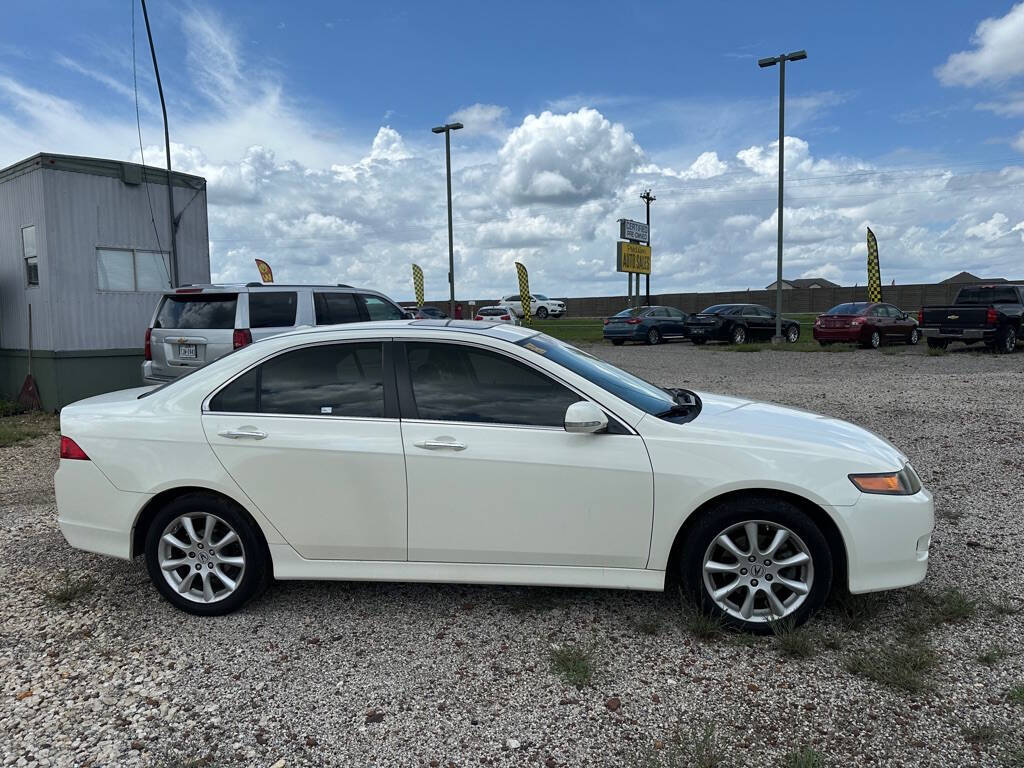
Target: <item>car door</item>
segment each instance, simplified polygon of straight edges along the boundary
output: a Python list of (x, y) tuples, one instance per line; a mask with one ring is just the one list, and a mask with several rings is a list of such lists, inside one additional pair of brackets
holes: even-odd
[(313, 343), (277, 354), (233, 380), (208, 399), (202, 418), (205, 434), (218, 459), (240, 487), (302, 557), (313, 559), (405, 560), (407, 552), (405, 466), (389, 345), (382, 341)]
[(885, 310), (888, 316), (887, 331), (888, 338), (892, 341), (905, 341), (909, 335), (911, 325), (908, 319), (904, 317), (902, 312), (897, 308), (891, 305), (885, 305)]
[(408, 340), (395, 344), (409, 500), (409, 561), (644, 568), (648, 558), (653, 512), (653, 482), (651, 464), (642, 439), (623, 426), (617, 434), (575, 434), (564, 431), (564, 413), (569, 404), (585, 398), (541, 370), (507, 354), (470, 343)]
[(666, 309), (668, 316), (668, 329), (667, 333), (673, 336), (681, 337), (685, 335), (685, 325), (686, 315), (680, 310), (670, 307)]
[(876, 305), (869, 310), (868, 315), (868, 334), (876, 330), (879, 334), (881, 339), (887, 339), (891, 331), (891, 322), (884, 305)]
[(764, 338), (765, 329), (764, 319), (759, 313), (757, 308), (752, 306), (744, 306), (741, 311), (742, 321), (747, 328), (748, 340), (752, 341)]

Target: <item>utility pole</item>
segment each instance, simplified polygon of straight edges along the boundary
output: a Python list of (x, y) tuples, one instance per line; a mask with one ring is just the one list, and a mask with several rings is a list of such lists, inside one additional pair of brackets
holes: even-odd
[(462, 123), (456, 122), (446, 124), (432, 128), (432, 132), (436, 134), (445, 133), (445, 144), (447, 191), (448, 242), (449, 246), (449, 285), (450, 289), (449, 314), (450, 319), (455, 317), (455, 293), (454, 270), (453, 239), (452, 212), (451, 179), (450, 144), (450, 132), (464, 128)]
[(784, 146), (784, 110), (785, 88), (785, 65), (787, 61), (796, 61), (806, 59), (807, 55), (806, 51), (801, 50), (786, 54), (781, 54), (777, 57), (762, 58), (758, 62), (759, 67), (764, 68), (776, 65), (780, 65), (779, 94), (779, 133), (778, 146), (779, 168), (777, 215), (778, 219), (777, 246), (776, 316), (776, 330), (771, 342), (775, 344), (783, 342), (782, 331), (783, 219)]
[(166, 105), (162, 87), (146, 4), (146, 0), (141, 0), (141, 2), (154, 69), (163, 116), (167, 177), (168, 203), (170, 235), (170, 275), (171, 287), (177, 287), (179, 283), (179, 274), (176, 244), (176, 233), (177, 225), (174, 210), (171, 155)]
[[(651, 248), (650, 223), (650, 204), (656, 200), (656, 196), (652, 195), (649, 188), (640, 196), (646, 205), (646, 221), (648, 232), (647, 247)], [(648, 273), (646, 277), (646, 305), (650, 307), (650, 274)], [(653, 266), (653, 258), (652, 263)]]

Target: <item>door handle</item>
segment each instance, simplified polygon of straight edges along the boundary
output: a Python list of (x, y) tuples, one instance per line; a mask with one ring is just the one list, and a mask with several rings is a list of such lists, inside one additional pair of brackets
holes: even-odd
[(435, 439), (431, 440), (425, 440), (414, 443), (416, 447), (428, 450), (432, 450), (447, 449), (457, 451), (461, 451), (467, 448), (466, 444), (450, 439)]
[(234, 430), (225, 430), (218, 432), (220, 436), (231, 439), (248, 438), (258, 440), (262, 440), (268, 437), (268, 433), (255, 429), (243, 429)]

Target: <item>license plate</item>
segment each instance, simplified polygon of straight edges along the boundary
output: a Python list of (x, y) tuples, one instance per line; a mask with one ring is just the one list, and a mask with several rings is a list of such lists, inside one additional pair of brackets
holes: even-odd
[(197, 346), (194, 344), (180, 344), (178, 347), (178, 357), (181, 359), (197, 359)]
[(692, 334), (690, 335), (695, 335), (699, 336), (704, 335), (705, 331), (702, 329), (691, 329), (690, 333)]

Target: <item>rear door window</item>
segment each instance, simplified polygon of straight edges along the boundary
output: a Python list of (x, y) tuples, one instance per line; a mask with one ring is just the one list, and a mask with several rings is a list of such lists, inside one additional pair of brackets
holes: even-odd
[(182, 330), (199, 329), (233, 329), (235, 325), (235, 317), (237, 302), (237, 294), (179, 294), (164, 297), (153, 328)]
[(403, 319), (404, 315), (394, 304), (379, 297), (371, 295), (361, 294), (360, 297), (364, 303), (370, 320), (394, 320)]
[(296, 320), (297, 298), (296, 292), (261, 292), (249, 292), (249, 319), (251, 328), (264, 328), (293, 326)]
[(363, 319), (354, 294), (346, 292), (315, 292), (314, 301), (317, 325), (327, 325), (357, 322)]

